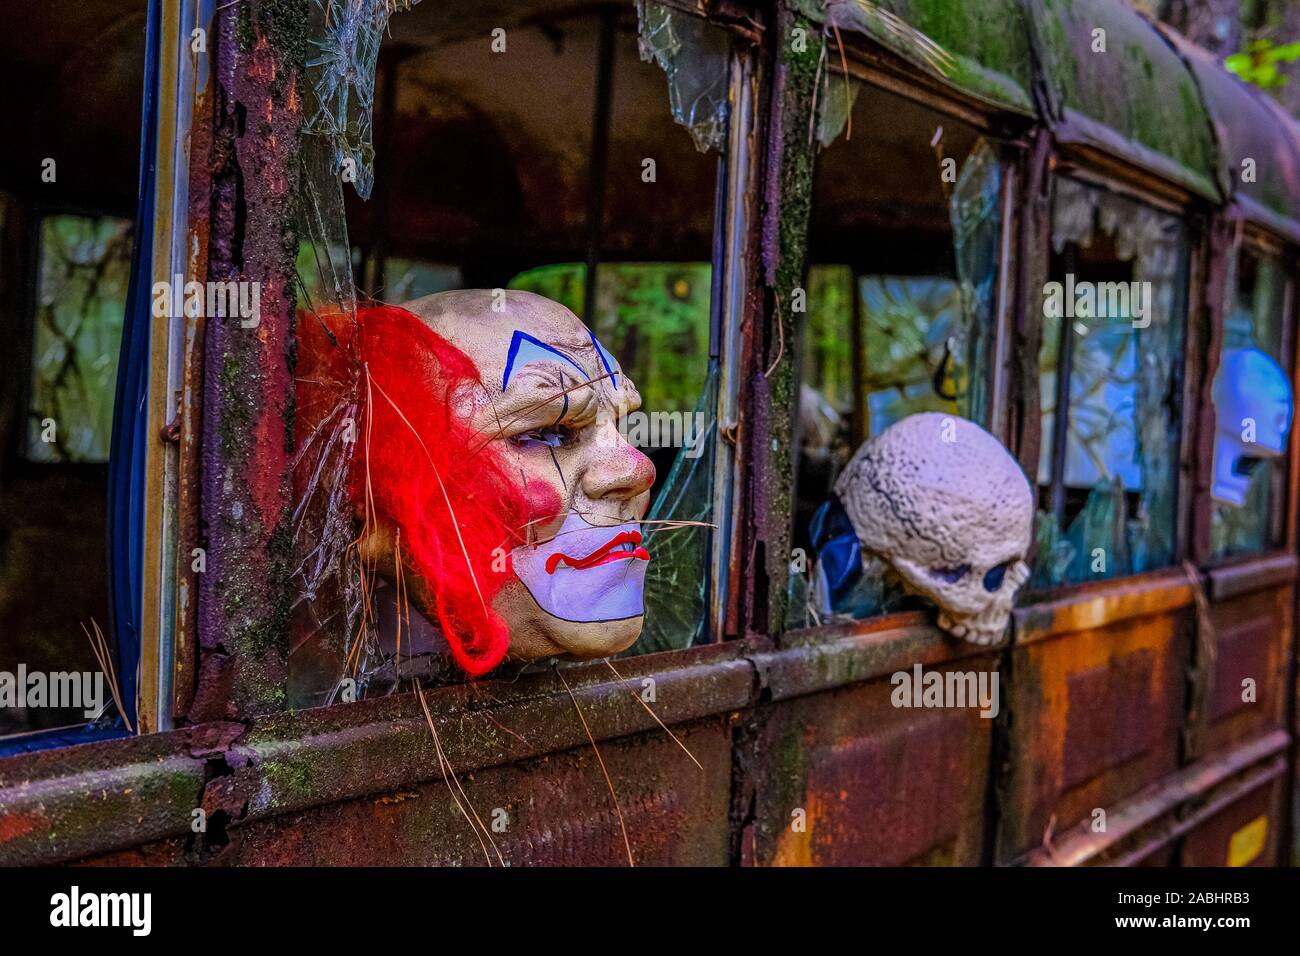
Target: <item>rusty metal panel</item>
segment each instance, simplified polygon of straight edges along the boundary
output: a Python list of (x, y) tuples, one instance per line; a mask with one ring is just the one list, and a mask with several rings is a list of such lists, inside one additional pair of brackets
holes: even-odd
[[(983, 860), (986, 792), (993, 720), (981, 718), (975, 709), (903, 709), (891, 704), (892, 683), (887, 678), (840, 690), (794, 699), (759, 709), (748, 751), (743, 806), (732, 810), (746, 818), (739, 834), (740, 861), (746, 865), (829, 865), (978, 864)], [(988, 655), (933, 670), (996, 671), (995, 657)]]
[[(1009, 714), (1007, 775), (1002, 793), (998, 859), (1005, 863), (1042, 844), (1049, 833), (1065, 831), (1098, 809), (1109, 807), (1178, 767), (1179, 735), (1184, 704), (1184, 674), (1188, 657), (1186, 610), (1174, 609), (1102, 622), (1095, 627), (1058, 633), (1015, 647), (1006, 695)], [(1158, 604), (1160, 593), (1150, 598)]]
[(72, 867), (126, 867), (131, 866), (158, 867), (181, 866), (191, 862), (191, 858), (187, 855), (187, 840), (180, 838), (169, 839), (96, 856), (73, 862)]
[(1157, 845), (1141, 856), (1133, 860), (1133, 866), (1141, 868), (1155, 868), (1164, 869), (1175, 865), (1177, 854), (1177, 848), (1173, 845)]
[(1197, 828), (1205, 819), (1282, 773), (1289, 739), (1284, 731), (1276, 730), (1169, 774), (1135, 794), (1088, 817), (1069, 829), (1054, 829), (1050, 838), (1014, 863), (1037, 866), (1130, 866), (1155, 865), (1152, 860), (1169, 859), (1183, 836)]
[(191, 812), (198, 804), (205, 780), (204, 755), (228, 740), (229, 728), (220, 724), (176, 732), (139, 736), (24, 754), (0, 760), (0, 866), (50, 864), (134, 846), (188, 831)]
[(1262, 589), (1211, 606), (1215, 648), (1204, 717), (1189, 736), (1189, 759), (1194, 759), (1270, 729), (1283, 726), (1286, 718), (1288, 657), (1292, 641), (1295, 589), (1288, 587)]
[(1279, 837), (1283, 824), (1283, 777), (1278, 775), (1265, 785), (1253, 790), (1207, 818), (1184, 838), (1179, 859), (1180, 866), (1189, 867), (1208, 866), (1212, 867), (1239, 866), (1266, 867), (1278, 865), (1280, 848)]
[[(480, 841), (442, 778), (397, 791), (260, 820), (230, 829), (230, 844), (217, 859), (241, 865), (488, 865), (628, 865), (622, 828), (594, 750), (588, 746), (462, 775), (463, 800), (491, 831), (496, 848)], [(636, 865), (725, 865), (728, 860), (728, 800), (730, 780), (730, 724), (725, 716), (674, 729), (681, 741), (702, 765), (702, 770), (661, 730), (600, 743), (600, 754), (610, 775)]]

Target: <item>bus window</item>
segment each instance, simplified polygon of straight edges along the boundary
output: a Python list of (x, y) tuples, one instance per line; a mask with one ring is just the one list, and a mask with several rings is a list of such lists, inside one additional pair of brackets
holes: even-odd
[[(718, 355), (712, 350), (714, 217), (720, 152), (725, 147), (732, 38), (726, 31), (657, 3), (568, 10), (505, 25), (507, 37), (423, 35), (417, 9), (380, 54), (373, 130), (378, 169), (364, 203), (346, 186), (346, 221), (328, 223), (327, 192), (337, 188), (338, 167), (310, 184), (316, 220), (306, 232), (329, 245), (299, 259), (304, 287), (319, 286), (337, 263), (335, 292), (358, 276), (356, 304), (363, 321), (377, 302), (403, 307), (468, 355), (501, 397), (524, 369), (554, 365), (553, 415), (522, 430), (515, 423), (541, 414), (535, 403), (504, 413), (479, 429), (521, 488), (552, 485), (575, 543), (613, 518), (598, 511), (632, 495), (649, 510), (625, 535), (614, 567), (645, 574), (631, 605), (593, 591), (579, 607), (549, 575), (576, 559), (591, 579), (612, 574), (589, 546), (578, 543), (538, 576), (548, 590), (528, 585), (529, 601), (504, 597), (512, 644), (504, 663), (509, 670), (554, 656), (587, 657), (677, 649), (710, 639), (706, 627)], [(389, 692), (401, 677), (457, 682), (468, 670), (443, 632), (451, 621), (427, 595), (428, 574), (403, 533), (403, 584), (394, 543), (375, 567), (358, 563), (359, 512), (340, 515), (339, 469), (315, 466), (340, 445), (312, 444), (319, 416), (299, 371), (299, 438), (309, 465), (299, 469), (299, 540), (312, 550), (304, 559), (290, 673), (290, 698), (299, 708)], [(597, 504), (578, 514), (575, 476), (602, 452), (569, 422), (593, 395), (611, 388), (628, 400), (602, 438), (618, 446), (609, 461), (636, 464), (634, 476), (584, 484), (581, 495)], [(547, 630), (552, 617), (591, 635), (591, 646), (571, 647)], [(451, 560), (471, 564), (476, 542), (452, 543)], [(470, 469), (487, 458), (467, 451), (450, 465)], [(522, 558), (514, 545), (503, 550), (516, 573)], [(552, 341), (540, 329), (549, 323), (565, 333)], [(512, 531), (531, 536), (535, 522), (528, 519)], [(524, 630), (541, 638), (526, 646), (516, 643)], [(543, 521), (539, 544), (556, 539)], [(389, 399), (373, 363), (366, 368)], [(358, 249), (351, 265), (338, 250)], [(402, 355), (404, 342), (381, 352)], [(493, 321), (502, 333), (487, 342)]]
[[(882, 90), (833, 74), (823, 91), (822, 142), (814, 173), (806, 282), (807, 306), (800, 331), (793, 549), (807, 560), (792, 562), (787, 627), (804, 627), (836, 619), (853, 619), (911, 606), (914, 602), (879, 574), (848, 563), (843, 580), (819, 581), (817, 555), (829, 553), (836, 535), (848, 540), (852, 532), (835, 519), (833, 486), (853, 452), (864, 442), (906, 416), (925, 411), (952, 413), (987, 426), (1003, 172), (996, 148), (968, 126)], [(827, 135), (828, 116), (837, 112), (841, 135)], [(872, 120), (885, 115), (892, 118), (886, 126)]]
[(10, 382), (27, 382), (18, 457), (0, 481), (5, 506), (0, 513), (0, 669), (0, 736), (87, 724), (88, 720), (115, 713), (110, 694), (103, 694), (98, 713), (31, 693), (37, 675), (52, 691), (58, 674), (93, 675), (86, 687), (108, 687), (83, 628), (110, 631), (105, 573), (104, 468), (109, 456), (117, 369), (131, 261), (132, 222), (116, 217), (60, 214), (41, 217), (36, 230), (37, 277), (26, 372), (10, 376)]
[[(1228, 558), (1262, 551), (1282, 545), (1284, 537), (1282, 522), (1286, 468), (1284, 458), (1272, 457), (1280, 448), (1263, 449), (1259, 454), (1233, 458), (1222, 448), (1216, 450), (1216, 468), (1222, 463), (1234, 485), (1239, 478), (1247, 485), (1239, 505), (1216, 499), (1212, 512), (1211, 551), (1213, 558)], [(1222, 353), (1230, 365), (1248, 349), (1265, 353), (1289, 380), (1289, 362), (1283, 353), (1287, 277), (1279, 257), (1244, 247), (1237, 256), (1229, 309), (1225, 317)], [(1216, 382), (1215, 401), (1224, 405), (1220, 414), (1228, 412), (1220, 390), (1226, 383), (1222, 377)], [(1237, 434), (1225, 437), (1229, 443), (1240, 437), (1241, 421), (1236, 421)], [(1221, 422), (1219, 428), (1234, 428), (1234, 422)], [(1237, 419), (1258, 417), (1254, 415), (1236, 415)], [(1261, 423), (1253, 423), (1257, 433)]]
[(1043, 301), (1043, 340), (1040, 354), (1042, 421), (1036, 563), (1032, 585), (1041, 587), (1121, 576), (1168, 566), (1174, 559), (1183, 345), (1185, 324), (1188, 242), (1182, 220), (1140, 203), (1065, 177), (1056, 180), (1052, 220), (1052, 253)]

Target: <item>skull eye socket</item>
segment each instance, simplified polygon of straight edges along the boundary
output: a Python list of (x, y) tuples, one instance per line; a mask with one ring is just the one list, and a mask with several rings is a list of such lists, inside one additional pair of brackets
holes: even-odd
[(964, 577), (972, 568), (968, 563), (956, 566), (943, 568), (932, 568), (927, 570), (930, 575), (947, 583), (955, 583)]
[(998, 591), (1001, 587), (1006, 573), (1012, 562), (1009, 560), (993, 567), (986, 573), (983, 579), (983, 585), (986, 591), (991, 593)]

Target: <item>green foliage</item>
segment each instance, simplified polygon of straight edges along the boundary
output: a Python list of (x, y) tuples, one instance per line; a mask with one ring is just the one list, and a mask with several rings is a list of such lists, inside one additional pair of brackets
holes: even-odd
[[(32, 460), (98, 462), (108, 460), (118, 360), (130, 271), (131, 221), (117, 218), (58, 215), (42, 219), (40, 238), (40, 276), (34, 338), (28, 455)], [(55, 421), (55, 441), (42, 441), (42, 420)]]
[[(587, 321), (603, 344), (615, 356), (635, 382), (647, 411), (693, 411), (705, 381), (708, 359), (711, 271), (708, 263), (609, 263), (599, 266), (594, 319)], [(562, 303), (581, 317), (586, 265), (579, 263), (563, 263), (534, 268), (518, 275), (509, 284), (510, 288), (531, 291)]]
[(1286, 85), (1288, 78), (1278, 70), (1279, 64), (1300, 61), (1300, 41), (1279, 45), (1268, 39), (1251, 40), (1245, 50), (1229, 55), (1224, 62), (1225, 68), (1247, 82), (1266, 90), (1274, 90)]

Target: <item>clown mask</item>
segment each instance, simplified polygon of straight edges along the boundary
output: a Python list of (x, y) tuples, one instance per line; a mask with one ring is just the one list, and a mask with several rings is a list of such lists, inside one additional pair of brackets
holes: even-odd
[[(558, 656), (580, 659), (606, 657), (628, 648), (640, 634), (643, 615), (643, 584), (650, 555), (641, 544), (641, 522), (656, 473), (650, 460), (627, 442), (616, 426), (620, 418), (641, 405), (636, 387), (591, 332), (569, 309), (533, 293), (498, 290), (467, 290), (434, 294), (402, 306), (467, 356), (478, 369), (478, 382), (450, 396), (457, 416), (467, 422), (543, 517), (529, 522), (508, 554), (510, 577), (491, 602), (510, 632), (509, 655), (519, 660)], [(417, 602), (427, 590), (417, 581), (412, 593)]]

